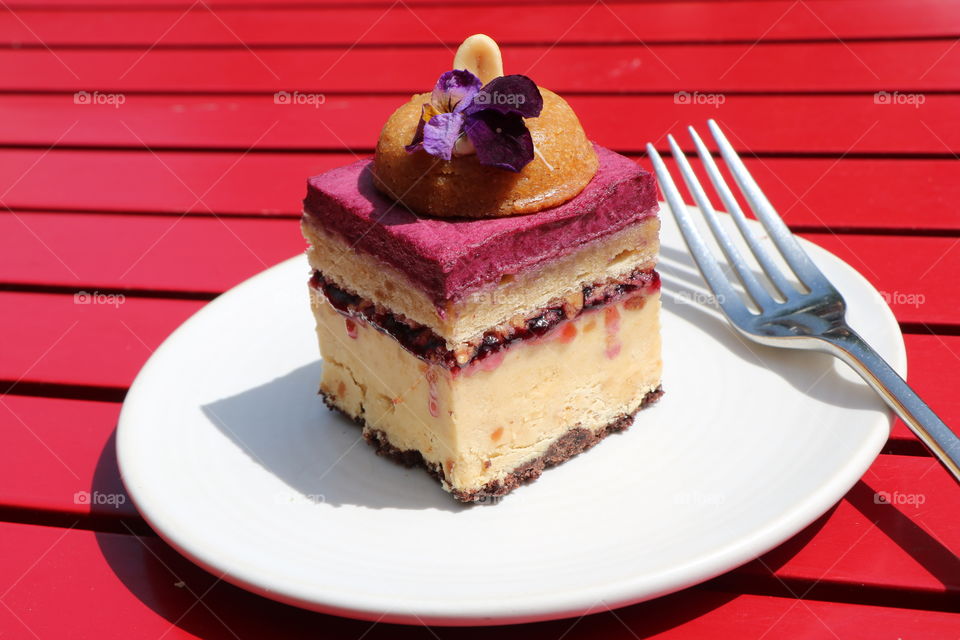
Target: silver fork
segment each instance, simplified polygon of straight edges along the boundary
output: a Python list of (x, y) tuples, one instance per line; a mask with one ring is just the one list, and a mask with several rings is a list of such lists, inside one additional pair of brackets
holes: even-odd
[(713, 186), (763, 272), (782, 299), (778, 300), (761, 284), (724, 228), (684, 154), (672, 136), (669, 140), (673, 156), (686, 183), (724, 255), (758, 312), (752, 311), (732, 286), (713, 253), (699, 233), (663, 160), (651, 144), (646, 146), (668, 205), (677, 221), (686, 243), (721, 309), (739, 333), (754, 341), (771, 346), (821, 351), (832, 354), (845, 362), (869, 383), (960, 483), (960, 440), (891, 367), (845, 321), (845, 300), (805, 252), (776, 212), (714, 121), (710, 120), (708, 125), (734, 180), (785, 262), (808, 291), (804, 292), (795, 287), (776, 263), (771, 251), (759, 242), (706, 146), (692, 127), (688, 129)]

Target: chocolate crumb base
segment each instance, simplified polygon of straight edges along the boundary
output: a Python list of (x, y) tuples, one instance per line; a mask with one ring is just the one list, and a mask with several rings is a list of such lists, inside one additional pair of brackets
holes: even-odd
[[(519, 486), (536, 480), (546, 468), (555, 466), (591, 448), (608, 435), (625, 430), (631, 423), (637, 412), (657, 402), (664, 392), (661, 385), (646, 394), (639, 407), (630, 413), (619, 416), (605, 427), (595, 432), (579, 427), (572, 428), (551, 445), (542, 456), (522, 464), (501, 480), (491, 481), (479, 489), (471, 491), (449, 490), (459, 502), (470, 503), (494, 502)], [(426, 461), (417, 450), (401, 450), (390, 444), (384, 431), (370, 428), (362, 417), (350, 416), (337, 406), (324, 392), (319, 391), (324, 403), (331, 409), (339, 411), (362, 427), (364, 440), (375, 448), (376, 454), (390, 459), (406, 467), (423, 467), (432, 476), (440, 481), (445, 487), (449, 486), (441, 465)]]

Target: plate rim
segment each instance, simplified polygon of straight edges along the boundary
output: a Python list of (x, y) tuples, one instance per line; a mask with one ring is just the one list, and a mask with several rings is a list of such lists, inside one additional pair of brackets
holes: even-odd
[[(396, 596), (392, 608), (381, 598), (369, 597), (365, 604), (329, 593), (322, 601), (303, 592), (296, 593), (295, 585), (260, 574), (253, 576), (243, 567), (238, 567), (227, 557), (220, 557), (216, 549), (196, 550), (164, 516), (156, 501), (150, 501), (149, 489), (136, 482), (136, 466), (126, 461), (134, 428), (130, 426), (134, 403), (142, 388), (148, 384), (161, 357), (181, 335), (191, 331), (199, 316), (230, 302), (251, 284), (304, 259), (301, 253), (247, 278), (199, 309), (176, 328), (151, 355), (129, 387), (118, 419), (115, 448), (121, 480), (137, 511), (159, 537), (190, 561), (219, 578), (246, 590), (279, 602), (318, 612), (369, 621), (406, 624), (428, 624), (440, 626), (479, 626), (512, 624), (568, 618), (627, 606), (682, 590), (733, 570), (787, 541), (832, 508), (862, 476), (877, 457), (889, 437), (894, 415), (887, 411), (887, 429), (873, 429), (852, 457), (832, 472), (829, 481), (792, 504), (791, 508), (751, 533), (660, 572), (587, 587), (564, 595), (550, 594), (526, 597), (523, 605), (513, 604), (509, 613), (492, 612), (487, 605), (460, 607), (457, 612), (441, 605), (433, 609), (418, 604), (416, 613), (398, 608)], [(891, 309), (885, 303), (880, 309), (884, 326), (895, 328), (896, 354), (891, 366), (903, 377), (906, 373), (906, 351), (902, 332)], [(846, 268), (865, 290), (882, 299), (878, 291), (857, 269), (828, 250), (802, 237), (797, 238), (805, 248), (813, 247)], [(654, 590), (644, 589), (646, 583), (662, 583), (668, 578), (669, 585)], [(761, 230), (759, 221), (749, 220)]]

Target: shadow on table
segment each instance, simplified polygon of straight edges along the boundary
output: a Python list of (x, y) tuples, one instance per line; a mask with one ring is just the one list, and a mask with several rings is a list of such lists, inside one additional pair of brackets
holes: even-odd
[[(848, 493), (844, 499), (860, 512), (868, 521), (872, 522), (894, 542), (909, 553), (921, 565), (950, 591), (946, 596), (953, 610), (957, 610), (958, 602), (955, 595), (960, 589), (960, 558), (954, 552), (928, 533), (905, 513), (895, 506), (877, 499), (879, 494), (866, 480), (860, 480)], [(935, 472), (946, 473), (941, 467)], [(931, 458), (931, 464), (937, 464)]]
[[(796, 536), (741, 568), (713, 580), (718, 588), (734, 590), (746, 589), (750, 592), (792, 598), (861, 603), (882, 606), (957, 611), (956, 591), (960, 590), (960, 560), (954, 552), (928, 533), (896, 506), (876, 501), (877, 493), (862, 479), (842, 498), (865, 518), (863, 526), (875, 527), (943, 585), (943, 592), (899, 589), (893, 586), (872, 585), (834, 580), (829, 568), (824, 568), (818, 579), (790, 577), (789, 573), (774, 578), (776, 573), (802, 551), (836, 510), (836, 506)], [(852, 543), (830, 548), (836, 553), (835, 565), (854, 548), (864, 533), (858, 531)], [(878, 557), (875, 562), (882, 564), (884, 558)], [(830, 541), (817, 541), (828, 545)]]

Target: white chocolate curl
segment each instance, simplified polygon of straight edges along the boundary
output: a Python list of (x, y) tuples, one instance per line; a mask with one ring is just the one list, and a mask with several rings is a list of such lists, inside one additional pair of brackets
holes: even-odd
[(497, 44), (492, 38), (483, 34), (476, 34), (465, 39), (456, 52), (453, 64), (454, 69), (469, 71), (479, 78), (484, 85), (493, 79), (503, 75), (503, 66), (501, 53)]

